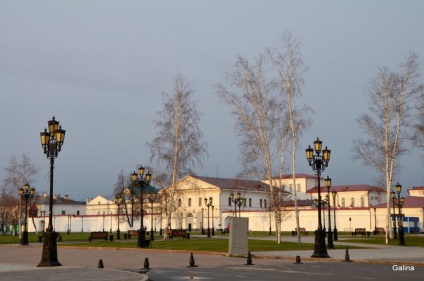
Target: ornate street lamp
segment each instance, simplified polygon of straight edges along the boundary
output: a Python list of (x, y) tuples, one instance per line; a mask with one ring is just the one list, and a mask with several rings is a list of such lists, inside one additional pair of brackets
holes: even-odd
[(402, 197), (401, 199), (400, 194), (403, 186), (398, 183), (395, 187), (397, 195), (397, 201), (399, 217), (398, 224), (398, 231), (399, 241), (399, 245), (405, 245), (404, 235), (403, 226), (402, 212), (401, 210), (404, 203), (404, 198)]
[(393, 238), (396, 239), (398, 238), (397, 235), (396, 217), (396, 211), (395, 207), (397, 199), (395, 196), (395, 192), (393, 191), (390, 192), (392, 198), (393, 206)]
[(154, 241), (153, 223), (153, 204), (156, 200), (157, 198), (157, 194), (155, 193), (148, 195), (148, 199), (151, 204), (151, 222), (150, 239), (152, 241)]
[(48, 132), (47, 129), (40, 133), (41, 143), (43, 150), (46, 155), (50, 160), (50, 181), (49, 214), (49, 222), (47, 230), (43, 235), (44, 239), (43, 246), (42, 257), (41, 261), (38, 265), (38, 267), (61, 266), (58, 260), (57, 255), (57, 234), (54, 230), (52, 225), (53, 205), (53, 180), (54, 160), (58, 155), (64, 142), (65, 134), (66, 131), (61, 128), (58, 121), (57, 122), (53, 116), (52, 120), (48, 121)]
[[(326, 246), (325, 241), (325, 232), (322, 228), (321, 211), (321, 200), (322, 202), (321, 193), (320, 182), (321, 172), (324, 171), (330, 161), (331, 151), (326, 148), (322, 151), (322, 142), (318, 138), (314, 143), (314, 149), (309, 146), (306, 150), (306, 156), (307, 160), (312, 168), (317, 174), (318, 190), (318, 228), (315, 232), (315, 241), (313, 257), (327, 258), (329, 257)], [(315, 155), (313, 154), (315, 149)]]
[(207, 206), (208, 210), (208, 221), (207, 225), (208, 223), (207, 237), (210, 238), (211, 238), (210, 228), (209, 223), (209, 207), (212, 206), (212, 201), (213, 201), (212, 197), (209, 197), (209, 202), (207, 198), (204, 198), (205, 205)]
[(214, 206), (213, 205), (211, 206), (212, 212), (212, 236), (215, 236), (214, 225)]
[(151, 180), (151, 175), (149, 171), (144, 177), (144, 175), (145, 169), (141, 165), (138, 170), (138, 175), (135, 171), (131, 176), (131, 178), (134, 185), (138, 185), (140, 189), (140, 230), (139, 228), (137, 247), (141, 248), (145, 248), (146, 247), (145, 236), (145, 232), (143, 218), (144, 220), (143, 197), (143, 193), (144, 189), (148, 186)]
[(337, 193), (336, 191), (332, 191), (333, 203), (334, 222), (334, 241), (338, 241), (338, 237), (336, 223), (336, 204), (335, 200), (336, 200)]
[(25, 189), (21, 187), (19, 190), (19, 194), (21, 199), (25, 199), (25, 215), (24, 228), (23, 235), (21, 243), (23, 245), (29, 245), (28, 242), (28, 229), (27, 224), (28, 206), (28, 202), (33, 198), (35, 193), (35, 189), (33, 188), (30, 189), (30, 185), (28, 183), (26, 184), (25, 185)]
[(117, 206), (117, 220), (118, 218), (117, 225), (118, 225), (117, 230), (117, 239), (120, 240), (120, 206), (122, 205), (123, 201), (122, 195), (120, 195), (115, 197), (114, 201)]
[(243, 205), (244, 199), (243, 197), (242, 199), (240, 192), (238, 192), (236, 198), (234, 198), (234, 193), (231, 193), (230, 196), (231, 201), (234, 203), (235, 208), (234, 213), (234, 217), (237, 217), (237, 206), (239, 206), (239, 218), (240, 216), (240, 210), (242, 203)]
[(330, 248), (334, 248), (332, 232), (331, 227), (331, 212), (330, 195), (331, 179), (328, 175), (325, 179), (325, 185), (327, 189), (327, 197), (326, 195), (328, 206), (328, 224), (329, 226), (327, 240), (328, 244), (326, 245)]

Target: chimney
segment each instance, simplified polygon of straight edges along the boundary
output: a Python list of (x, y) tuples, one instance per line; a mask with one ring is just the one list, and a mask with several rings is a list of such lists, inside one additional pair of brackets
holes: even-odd
[(64, 199), (67, 200), (69, 200), (69, 195), (64, 195)]

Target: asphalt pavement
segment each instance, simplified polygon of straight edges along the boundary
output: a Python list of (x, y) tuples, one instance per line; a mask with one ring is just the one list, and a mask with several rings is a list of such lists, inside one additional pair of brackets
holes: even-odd
[[(12, 245), (0, 245), (0, 280), (108, 280), (151, 280), (156, 281), (179, 280), (247, 280), (251, 281), (260, 280), (306, 280), (312, 278), (317, 281), (324, 280), (386, 280), (424, 280), (424, 248), (407, 246), (395, 246), (360, 244), (351, 244), (364, 247), (363, 249), (349, 249), (348, 253), (350, 262), (346, 262), (346, 248), (336, 247), (341, 244), (350, 245), (342, 241), (335, 241), (336, 249), (328, 249), (331, 258), (310, 258), (314, 249), (303, 251), (280, 251), (252, 252), (251, 265), (246, 257), (229, 257), (221, 253), (194, 252), (192, 261), (190, 251), (160, 251), (152, 249), (128, 249), (108, 248), (82, 247), (58, 247), (58, 259), (62, 266), (52, 267), (36, 267), (41, 259), (42, 248), (40, 244), (32, 244), (28, 246)], [(302, 237), (302, 242), (313, 242), (313, 237)], [(296, 241), (294, 237), (283, 237), (283, 240)], [(149, 264), (149, 269), (144, 269), (146, 260)], [(300, 262), (296, 263), (296, 256), (300, 256)], [(100, 259), (104, 267), (98, 268)]]

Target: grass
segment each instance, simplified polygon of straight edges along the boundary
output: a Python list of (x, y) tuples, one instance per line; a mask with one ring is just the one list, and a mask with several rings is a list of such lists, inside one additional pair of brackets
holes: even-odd
[[(227, 252), (229, 243), (227, 238), (220, 238), (192, 237), (188, 240), (184, 240), (180, 238), (176, 238), (170, 241), (163, 241), (161, 236), (157, 235), (152, 243), (152, 249), (173, 250), (200, 251), (223, 252)], [(73, 246), (88, 247), (134, 248), (137, 248), (137, 239), (123, 240), (123, 232), (121, 232), (121, 240), (116, 239), (116, 233), (113, 233), (115, 239), (111, 242), (107, 241), (95, 240), (89, 244), (88, 239), (89, 233), (77, 233), (61, 233), (63, 243), (58, 243), (59, 247)], [(313, 250), (314, 246), (312, 243), (281, 242), (279, 245), (273, 240), (260, 240), (261, 236), (263, 238), (275, 237), (269, 235), (269, 232), (252, 232), (253, 236), (259, 239), (249, 239), (249, 250), (254, 251), (281, 251), (304, 250)], [(385, 245), (385, 240), (384, 236), (364, 237), (351, 238), (351, 235), (346, 233), (340, 233), (338, 238), (343, 238), (342, 242)], [(407, 246), (415, 246), (424, 247), (424, 237), (415, 235), (405, 235), (405, 242)], [(20, 241), (19, 236), (5, 235), (0, 235), (0, 244), (18, 244)], [(29, 233), (29, 244), (40, 244), (38, 241), (39, 234)], [(398, 240), (391, 239), (388, 245), (398, 245)], [(282, 236), (291, 236), (291, 232), (283, 232)], [(335, 249), (345, 249), (347, 246), (339, 245)], [(192, 231), (192, 235), (201, 234)], [(349, 248), (361, 248), (357, 247), (349, 246)], [(216, 233), (217, 237), (221, 233)]]

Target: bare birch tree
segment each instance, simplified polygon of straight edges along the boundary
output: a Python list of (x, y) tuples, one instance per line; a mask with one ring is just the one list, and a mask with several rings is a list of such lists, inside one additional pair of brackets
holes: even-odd
[[(296, 176), (296, 162), (297, 140), (310, 125), (311, 120), (304, 117), (313, 110), (305, 104), (299, 109), (296, 103), (296, 98), (301, 98), (301, 87), (304, 83), (303, 74), (307, 72), (309, 68), (303, 61), (301, 50), (301, 44), (290, 32), (286, 32), (282, 37), (281, 44), (282, 42), (281, 51), (279, 49), (272, 51), (268, 48), (268, 53), (279, 75), (279, 80), (277, 86), (280, 94), (286, 96), (288, 118), (284, 118), (289, 121), (291, 137), (292, 174), (293, 186), (292, 193), (295, 206), (295, 217), (297, 230), (300, 228), (298, 202), (297, 201)], [(298, 243), (301, 243), (301, 238), (299, 230), (297, 234)]]
[(273, 82), (267, 82), (265, 67), (265, 60), (262, 55), (256, 60), (253, 66), (249, 65), (248, 59), (238, 56), (234, 71), (228, 74), (228, 79), (232, 86), (236, 88), (236, 92), (232, 92), (220, 83), (216, 85), (217, 93), (221, 100), (229, 105), (236, 120), (235, 128), (237, 132), (242, 139), (240, 145), (241, 162), (244, 170), (243, 174), (258, 176), (262, 178), (266, 177), (269, 182), (271, 190), (270, 199), (271, 199), (275, 218), (277, 243), (280, 243), (281, 227), (281, 187), (277, 187), (274, 176), (275, 166), (279, 164), (279, 157), (283, 150), (283, 146), (287, 133), (287, 129), (284, 125), (282, 118), (285, 111), (284, 104), (275, 92)]
[(387, 67), (380, 67), (376, 76), (371, 80), (368, 92), (369, 114), (361, 115), (358, 120), (360, 126), (367, 136), (365, 140), (354, 140), (354, 160), (358, 159), (362, 160), (364, 164), (375, 168), (384, 175), (385, 181), (387, 209), (386, 214), (386, 243), (387, 245), (391, 234), (390, 194), (394, 174), (400, 168), (400, 156), (406, 153), (406, 149), (403, 141), (412, 137), (410, 129), (414, 108), (414, 104), (421, 93), (422, 89), (422, 85), (418, 83), (419, 73), (418, 57), (415, 53), (411, 52), (400, 66), (399, 72), (392, 71)]
[[(23, 154), (20, 163), (17, 159), (15, 155), (11, 156), (10, 161), (8, 167), (4, 168), (6, 175), (3, 181), (3, 187), (6, 193), (13, 197), (18, 198), (18, 190), (26, 184), (32, 184), (36, 181), (34, 177), (38, 174), (39, 169), (31, 160), (30, 156)], [(22, 212), (22, 206), (19, 200), (19, 231), (21, 231), (21, 225), (20, 227)]]
[(113, 193), (115, 197), (122, 196), (123, 200), (122, 204), (119, 207), (121, 208), (117, 212), (125, 214), (119, 219), (125, 219), (132, 230), (134, 224), (134, 220), (138, 217), (135, 210), (136, 200), (137, 199), (135, 195), (136, 194), (133, 190), (129, 190), (129, 188), (134, 188), (130, 180), (130, 175), (125, 176), (124, 171), (121, 170), (118, 176), (117, 181), (114, 186)]
[[(150, 148), (151, 154), (150, 161), (159, 166), (164, 168), (161, 169), (157, 168), (157, 175), (167, 175), (169, 186), (166, 209), (167, 213), (167, 229), (171, 226), (172, 212), (174, 209), (176, 197), (176, 181), (186, 174), (193, 174), (191, 168), (201, 167), (204, 159), (207, 155), (207, 143), (203, 140), (204, 135), (199, 126), (200, 118), (202, 114), (197, 110), (197, 102), (193, 101), (194, 96), (194, 92), (189, 82), (185, 79), (181, 73), (175, 74), (173, 91), (170, 93), (162, 93), (163, 103), (163, 109), (158, 112), (158, 118), (152, 122), (158, 131), (157, 135), (151, 142), (147, 144)], [(166, 230), (164, 239), (168, 239)], [(162, 184), (165, 184), (162, 178)]]

